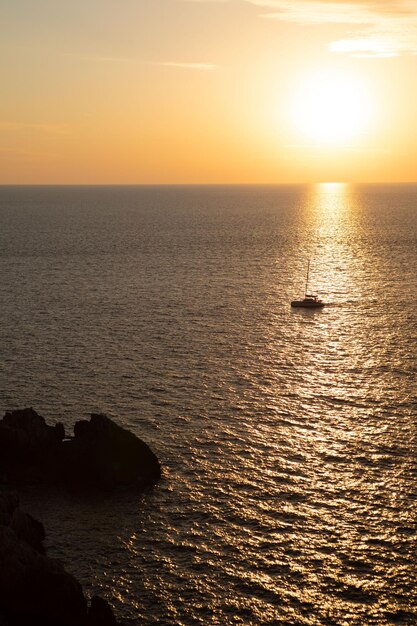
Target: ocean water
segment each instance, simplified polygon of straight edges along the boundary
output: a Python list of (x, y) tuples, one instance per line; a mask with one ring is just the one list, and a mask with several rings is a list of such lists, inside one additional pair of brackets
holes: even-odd
[[(51, 423), (62, 420), (69, 431), (74, 422), (91, 412), (104, 412), (148, 442), (161, 460), (164, 477), (154, 489), (139, 495), (127, 491), (85, 498), (28, 489), (22, 493), (23, 505), (45, 522), (49, 555), (60, 558), (90, 594), (98, 592), (110, 601), (122, 623), (130, 626), (246, 625), (331, 626), (417, 624), (417, 296), (417, 186), (333, 186), (199, 187), (0, 187), (1, 349), (0, 409), (4, 410), (32, 406)], [(288, 303), (304, 294), (307, 260), (311, 260), (310, 285), (328, 304), (323, 310), (294, 310)]]

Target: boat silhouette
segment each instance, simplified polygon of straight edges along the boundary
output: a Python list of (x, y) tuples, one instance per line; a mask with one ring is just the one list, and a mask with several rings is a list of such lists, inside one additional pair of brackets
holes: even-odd
[(307, 274), (306, 279), (305, 294), (303, 299), (299, 300), (295, 300), (291, 301), (291, 307), (310, 308), (321, 308), (325, 306), (325, 303), (316, 295), (308, 293), (309, 272), (310, 268), (310, 261), (308, 261)]

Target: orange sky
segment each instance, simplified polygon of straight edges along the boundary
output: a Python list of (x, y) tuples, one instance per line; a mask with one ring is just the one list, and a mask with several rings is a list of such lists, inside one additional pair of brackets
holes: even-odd
[(417, 126), (416, 122), (417, 68), (417, 1), (407, 1), (235, 0), (76, 0), (69, 2), (53, 0), (4, 0), (0, 9), (0, 88), (0, 183), (275, 183), (327, 181), (392, 182), (417, 180)]

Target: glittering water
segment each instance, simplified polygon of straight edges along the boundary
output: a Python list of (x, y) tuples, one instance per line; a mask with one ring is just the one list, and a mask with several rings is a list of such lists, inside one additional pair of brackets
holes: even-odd
[[(87, 499), (28, 491), (21, 498), (47, 525), (49, 555), (61, 558), (91, 593), (98, 591), (110, 600), (125, 624), (171, 626), (219, 624), (354, 625), (416, 624), (417, 332), (417, 186), (363, 186), (323, 185), (314, 187), (216, 187), (0, 188), (1, 337), (2, 355), (1, 410), (32, 405), (51, 422), (61, 420), (68, 426), (90, 411), (104, 411), (151, 444), (164, 466), (164, 478), (153, 491), (140, 495), (121, 493)], [(320, 311), (292, 310), (288, 302), (303, 295), (307, 259), (311, 260), (310, 285), (329, 305)]]

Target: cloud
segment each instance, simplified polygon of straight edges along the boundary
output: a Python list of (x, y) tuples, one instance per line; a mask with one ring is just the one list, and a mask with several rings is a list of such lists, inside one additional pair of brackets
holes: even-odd
[(371, 19), (365, 6), (356, 2), (344, 2), (308, 0), (246, 0), (252, 4), (271, 10), (262, 14), (265, 17), (285, 21), (306, 24), (338, 23), (347, 24), (363, 24), (364, 19)]
[(245, 0), (250, 4), (261, 7), (265, 10), (261, 15), (266, 18), (307, 25), (324, 24), (345, 25), (351, 29), (347, 38), (331, 43), (331, 49), (335, 52), (341, 52), (359, 56), (396, 56), (403, 53), (410, 53), (417, 54), (417, 17), (416, 4), (414, 0), (353, 0), (349, 1), (337, 0)]
[(82, 56), (81, 59), (98, 63), (116, 63), (139, 65), (151, 65), (185, 69), (207, 71), (211, 71), (216, 69), (217, 65), (205, 62), (191, 62), (169, 61), (163, 61), (141, 60), (131, 57), (96, 56)]

